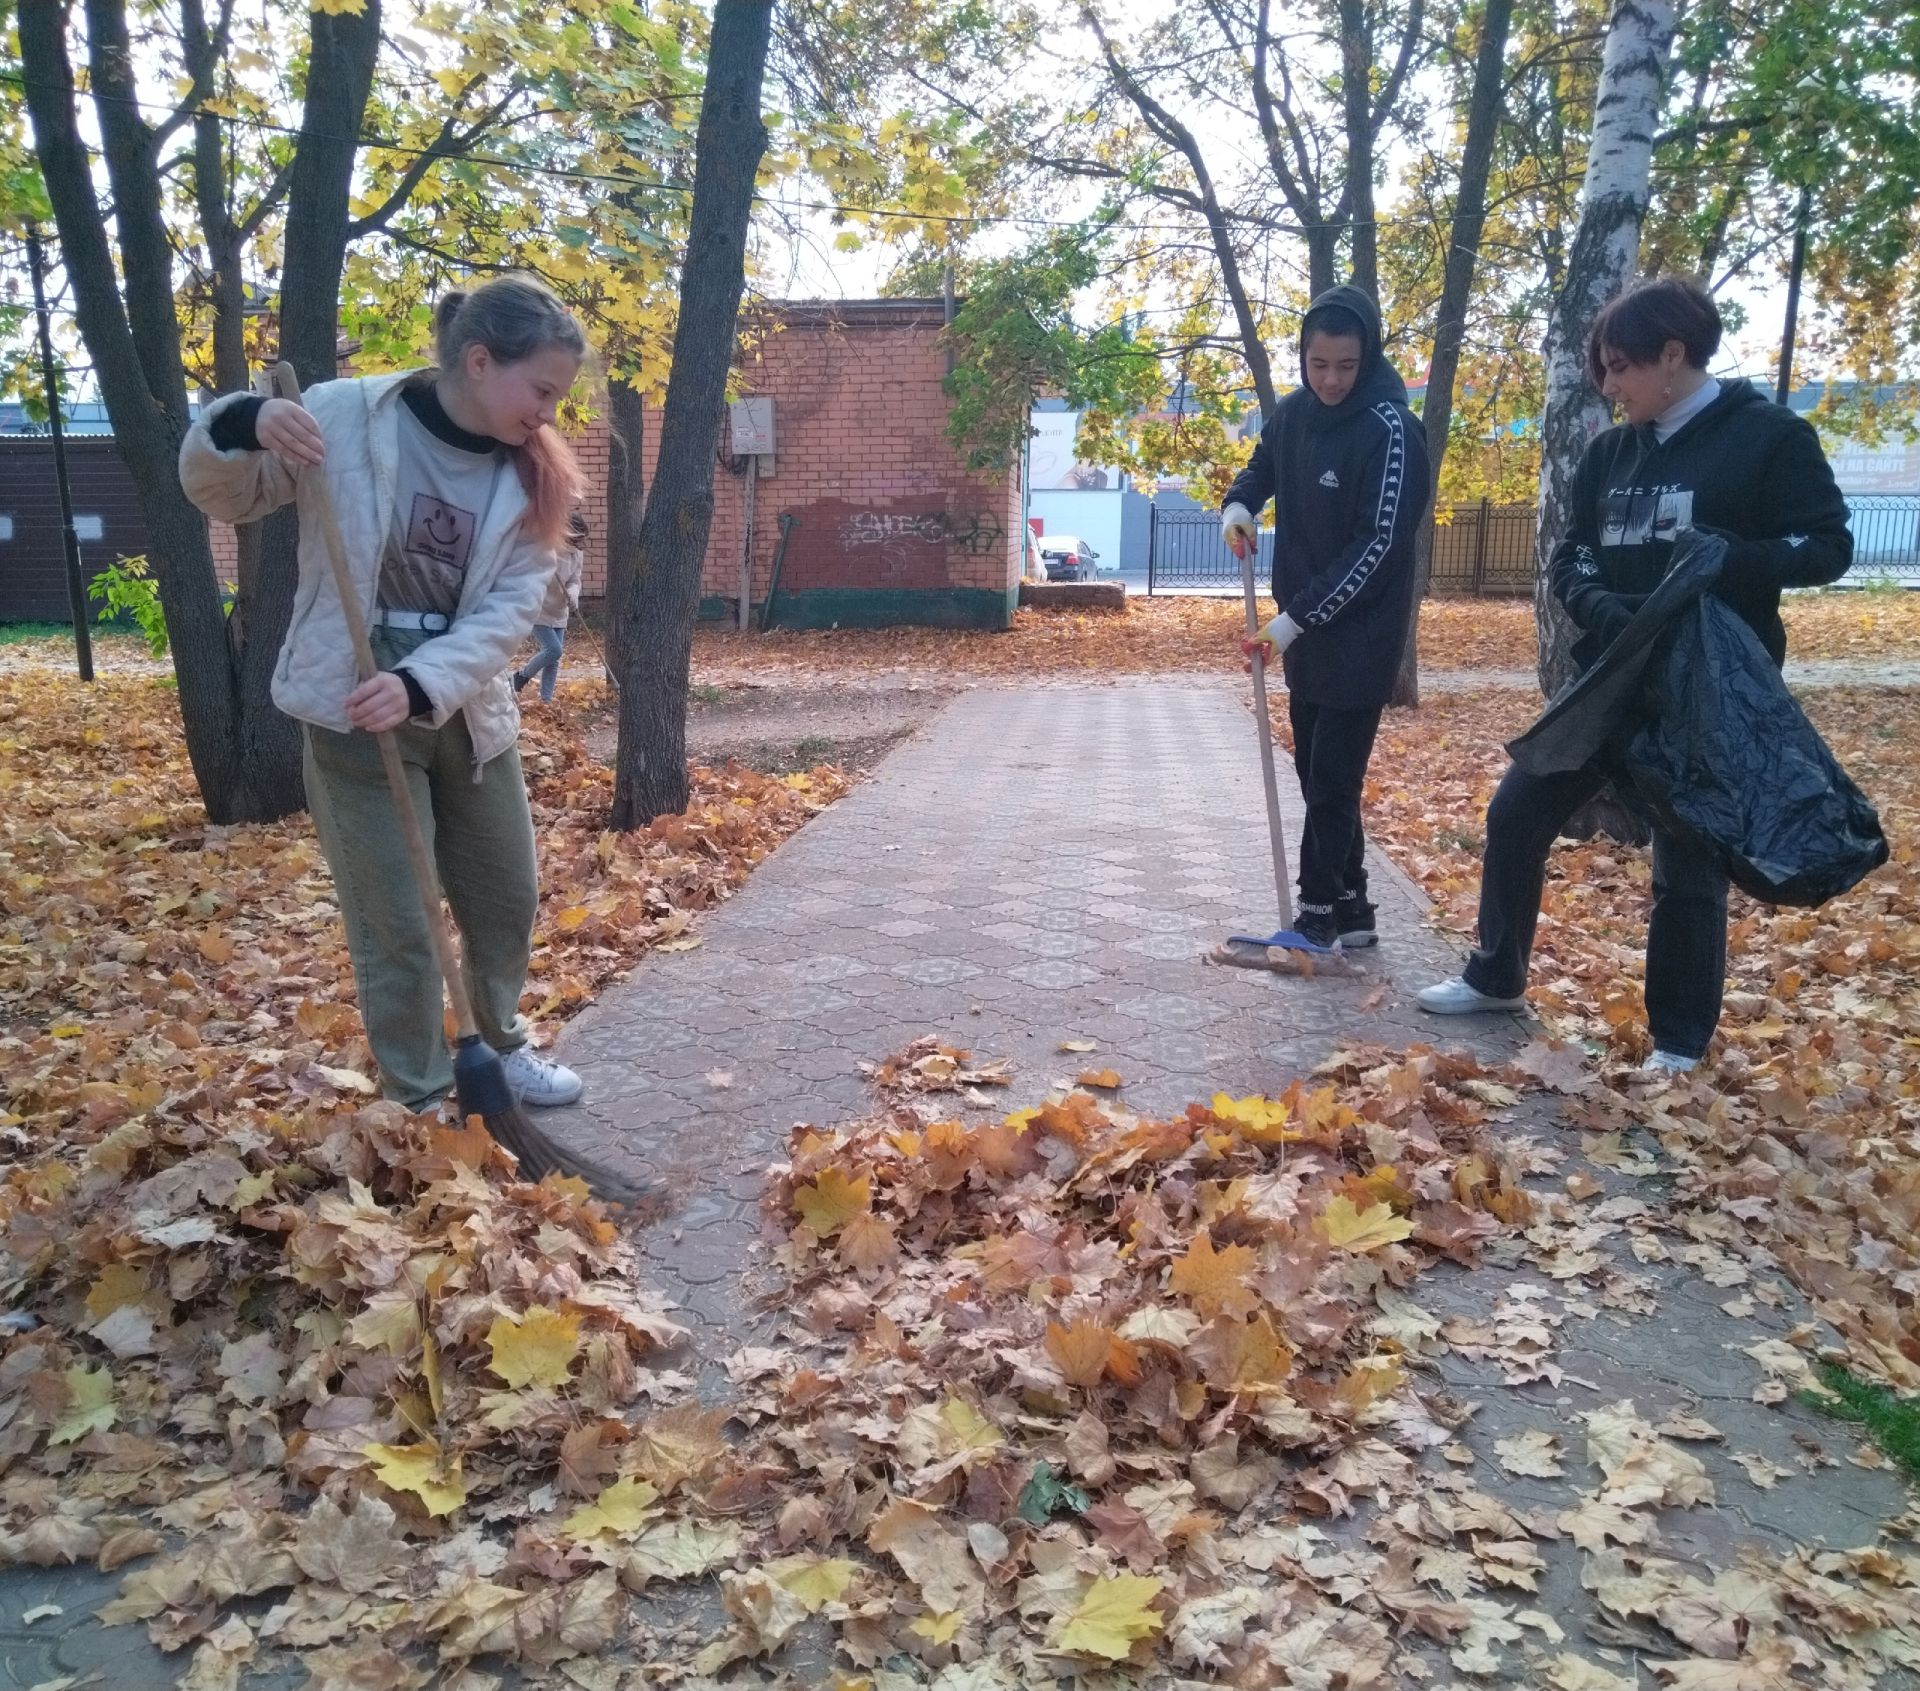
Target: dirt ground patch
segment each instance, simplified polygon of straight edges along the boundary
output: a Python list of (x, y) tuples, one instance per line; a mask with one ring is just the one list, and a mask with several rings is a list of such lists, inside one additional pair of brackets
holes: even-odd
[[(952, 685), (862, 679), (841, 683), (817, 677), (695, 681), (688, 704), (687, 737), (689, 758), (715, 767), (730, 760), (771, 775), (805, 771), (822, 764), (834, 764), (855, 773), (869, 771), (904, 738), (919, 730), (958, 689)], [(587, 740), (590, 753), (610, 762), (615, 750), (616, 730), (610, 700), (596, 716)], [(603, 686), (595, 676), (580, 681), (581, 692)]]

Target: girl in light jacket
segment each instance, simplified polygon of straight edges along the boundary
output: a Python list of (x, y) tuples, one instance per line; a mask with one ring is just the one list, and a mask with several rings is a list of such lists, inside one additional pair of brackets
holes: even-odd
[[(503, 1057), (516, 1094), (528, 1105), (570, 1104), (582, 1091), (578, 1075), (534, 1052), (519, 1008), (539, 896), (532, 825), (517, 746), (519, 716), (505, 671), (538, 616), (583, 480), (575, 457), (555, 428), (556, 406), (576, 380), (588, 350), (578, 323), (544, 285), (507, 275), (438, 302), (434, 368), (316, 385), (305, 403), (232, 394), (208, 407), (182, 442), (181, 477), (188, 496), (212, 518), (240, 525), (293, 500), (301, 510), (297, 598), (272, 683), (275, 704), (304, 724), (306, 795), (346, 923), (361, 1011), (386, 1096), (417, 1110), (433, 1107), (453, 1086), (435, 955), (401, 838), (374, 734), (395, 730), (416, 806), (457, 924), (480, 1033)], [(362, 684), (307, 488), (325, 475), (380, 671)]]

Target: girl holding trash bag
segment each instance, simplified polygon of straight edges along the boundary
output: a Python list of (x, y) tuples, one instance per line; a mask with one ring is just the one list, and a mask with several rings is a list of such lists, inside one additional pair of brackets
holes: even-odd
[(361, 1012), (386, 1095), (420, 1111), (436, 1104), (453, 1085), (437, 959), (400, 831), (375, 735), (392, 730), (456, 922), (479, 1030), (524, 1105), (570, 1104), (582, 1091), (577, 1074), (535, 1053), (519, 1010), (539, 897), (533, 831), (517, 747), (519, 718), (505, 670), (537, 618), (583, 482), (575, 456), (554, 427), (557, 405), (577, 379), (588, 349), (578, 322), (543, 284), (510, 274), (440, 299), (435, 312), (436, 368), (318, 384), (300, 403), (235, 394), (218, 400), (197, 419), (183, 442), (179, 469), (187, 495), (214, 519), (251, 522), (297, 497), (301, 470), (323, 466), (380, 670), (363, 683), (321, 539), (303, 520), (295, 605), (273, 678), (274, 703), (304, 724), (306, 792), (347, 928)]
[[(1638, 283), (1611, 301), (1594, 322), (1586, 352), (1590, 377), (1624, 419), (1590, 443), (1575, 475), (1571, 527), (1548, 564), (1550, 587), (1582, 634), (1572, 653), (1584, 671), (1623, 630), (1668, 569), (1676, 536), (1690, 529), (1717, 534), (1728, 543), (1725, 564), (1713, 591), (1748, 623), (1777, 666), (1785, 661), (1785, 633), (1778, 609), (1783, 588), (1825, 585), (1845, 574), (1853, 555), (1846, 508), (1812, 427), (1742, 379), (1719, 383), (1706, 370), (1720, 343), (1723, 324), (1710, 294), (1691, 278), (1664, 277)], [(1572, 815), (1607, 783), (1606, 769), (1599, 762), (1545, 777), (1511, 766), (1488, 807), (1477, 944), (1461, 975), (1422, 990), (1417, 1002), (1431, 1014), (1450, 1015), (1521, 1008), (1550, 847)], [(1655, 831), (1645, 994), (1653, 1050), (1645, 1069), (1662, 1074), (1688, 1073), (1704, 1058), (1718, 1022), (1725, 975), (1728, 878), (1717, 860), (1693, 842)]]

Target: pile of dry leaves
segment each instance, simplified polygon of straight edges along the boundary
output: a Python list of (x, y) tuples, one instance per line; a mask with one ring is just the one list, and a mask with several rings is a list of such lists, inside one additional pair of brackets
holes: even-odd
[[(616, 1511), (648, 1485), (664, 1495), (720, 1448), (710, 1420), (690, 1412), (637, 1421), (637, 1401), (673, 1395), (685, 1382), (652, 1368), (652, 1352), (681, 1333), (637, 1283), (632, 1254), (578, 1187), (509, 1185), (490, 1141), (368, 1100), (374, 1089), (331, 888), (303, 817), (275, 827), (208, 827), (191, 786), (169, 692), (152, 677), (103, 679), (91, 688), (11, 665), (0, 681), (0, 1145), (0, 1562), (123, 1564), (180, 1534), (181, 1554), (135, 1571), (109, 1619), (148, 1619), (161, 1643), (197, 1649), (187, 1686), (216, 1691), (264, 1644), (313, 1649), (317, 1685), (413, 1684), (334, 1670), (326, 1651), (423, 1637), (451, 1661), (498, 1650), (535, 1663), (613, 1636), (625, 1617), (613, 1579), (556, 1582), (543, 1550), (516, 1551), (487, 1524), (526, 1518), (528, 1492), (565, 1500), (563, 1545), (599, 1530), (568, 1512), (594, 1499)], [(600, 831), (609, 788), (565, 709), (535, 718), (526, 745), (545, 889), (528, 1010), (565, 1015), (651, 947), (693, 944), (688, 924), (845, 785), (837, 770), (775, 780), (736, 769), (698, 772), (693, 807), (629, 838)], [(235, 1598), (294, 1589), (267, 1617), (244, 1621), (224, 1612)]]

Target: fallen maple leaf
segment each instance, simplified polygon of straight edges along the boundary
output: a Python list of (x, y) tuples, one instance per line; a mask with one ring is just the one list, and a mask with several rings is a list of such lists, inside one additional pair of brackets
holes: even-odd
[(1506, 1472), (1520, 1477), (1551, 1478), (1562, 1477), (1564, 1470), (1558, 1436), (1539, 1430), (1527, 1430), (1496, 1440), (1494, 1447), (1495, 1457)]
[(848, 1559), (801, 1555), (774, 1560), (766, 1565), (766, 1573), (798, 1598), (810, 1614), (816, 1612), (827, 1604), (841, 1599), (858, 1571), (858, 1564)]
[(1259, 1264), (1256, 1254), (1246, 1246), (1232, 1245), (1216, 1252), (1209, 1229), (1197, 1232), (1188, 1251), (1171, 1265), (1170, 1289), (1189, 1298), (1202, 1316), (1223, 1312), (1242, 1316), (1258, 1306), (1260, 1298), (1250, 1282)]
[(535, 1306), (520, 1317), (497, 1316), (487, 1334), (492, 1370), (513, 1389), (531, 1386), (556, 1388), (567, 1383), (581, 1348), (581, 1318), (578, 1312)]
[(867, 1176), (850, 1177), (843, 1169), (831, 1166), (822, 1171), (816, 1182), (796, 1189), (793, 1200), (794, 1207), (809, 1230), (821, 1239), (830, 1238), (855, 1218), (870, 1210), (871, 1186)]
[(1149, 1606), (1161, 1590), (1162, 1580), (1128, 1573), (1097, 1578), (1054, 1634), (1053, 1645), (1062, 1650), (1120, 1660), (1130, 1655), (1135, 1642), (1163, 1630), (1165, 1618)]
[(647, 1481), (628, 1475), (619, 1478), (604, 1488), (593, 1502), (574, 1511), (568, 1518), (563, 1529), (567, 1537), (578, 1540), (629, 1536), (648, 1522), (660, 1495), (656, 1487)]
[(67, 1404), (49, 1434), (49, 1444), (56, 1445), (76, 1442), (94, 1433), (111, 1430), (117, 1418), (113, 1380), (110, 1371), (103, 1369), (90, 1370), (76, 1364), (66, 1369), (63, 1376), (68, 1395)]
[(1050, 1322), (1044, 1340), (1047, 1353), (1057, 1364), (1068, 1383), (1086, 1389), (1097, 1387), (1104, 1379), (1115, 1336), (1114, 1330), (1083, 1316), (1068, 1327)]
[(1122, 1087), (1124, 1083), (1118, 1072), (1110, 1067), (1097, 1070), (1087, 1070), (1078, 1075), (1077, 1084), (1103, 1090), (1113, 1090)]
[(1396, 1215), (1390, 1206), (1383, 1203), (1357, 1210), (1351, 1198), (1341, 1195), (1330, 1200), (1316, 1223), (1318, 1231), (1335, 1248), (1358, 1253), (1368, 1252), (1408, 1238), (1414, 1231), (1412, 1220)]
[(458, 1457), (448, 1458), (436, 1444), (403, 1445), (367, 1444), (361, 1453), (370, 1458), (379, 1480), (393, 1490), (417, 1496), (432, 1516), (447, 1515), (467, 1500)]

